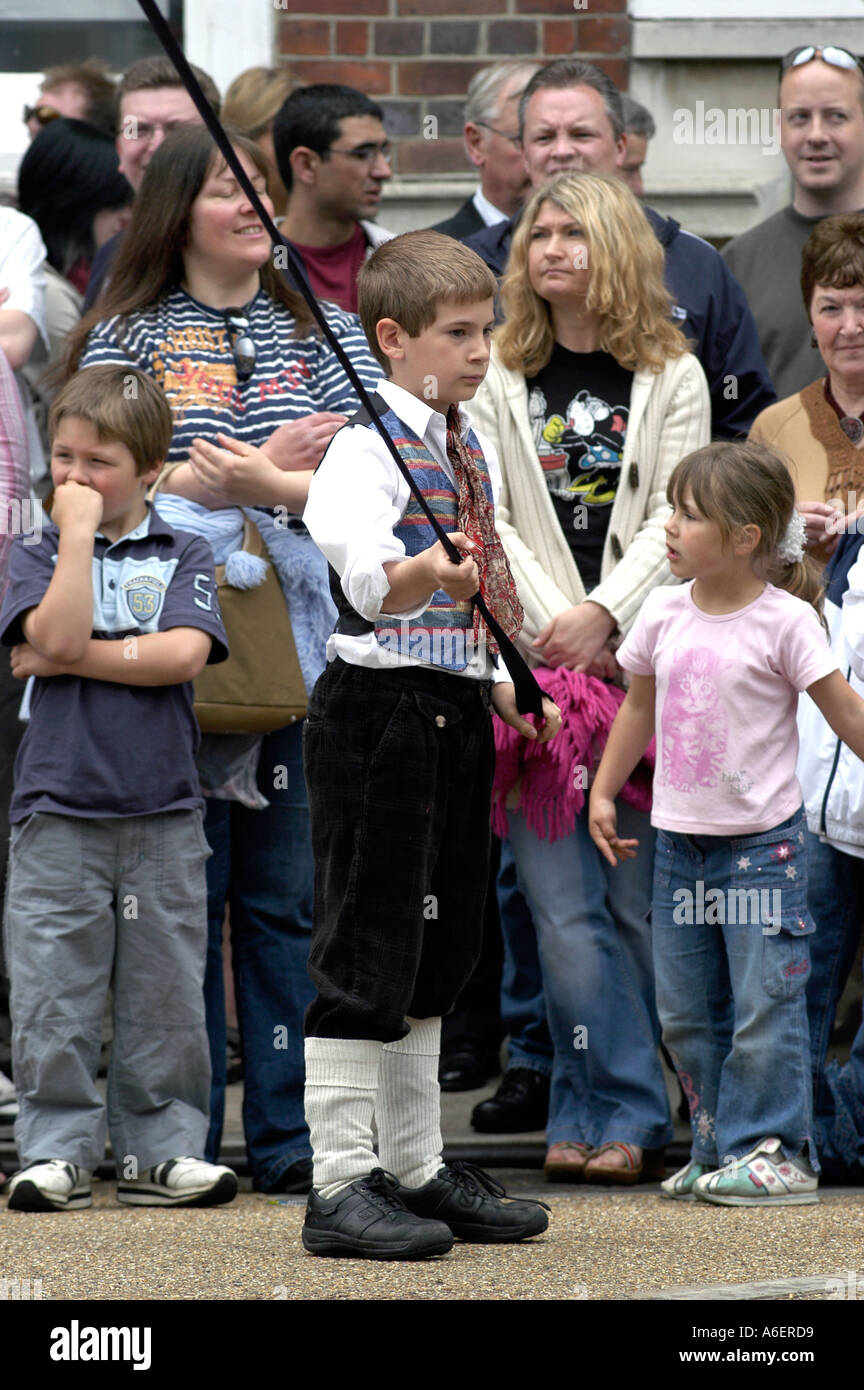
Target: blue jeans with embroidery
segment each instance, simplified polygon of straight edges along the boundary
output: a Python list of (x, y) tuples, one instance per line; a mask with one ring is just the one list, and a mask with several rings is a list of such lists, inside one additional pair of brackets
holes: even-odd
[(216, 1161), (224, 1116), (225, 1078), (225, 1015), (221, 942), (225, 905), (229, 902), (235, 987), (244, 1065), (243, 1124), (254, 1185), (263, 1191), (275, 1186), (284, 1170), (312, 1154), (303, 1103), (304, 1079), (303, 1015), (315, 992), (306, 971), (311, 933), (314, 870), (302, 754), (302, 721), (264, 736), (258, 767), (258, 786), (271, 805), (266, 810), (251, 810), (236, 802), (208, 799), (204, 830), (213, 852), (207, 873), (209, 937), (205, 995), (213, 1072), (210, 1129), (205, 1157)]
[(801, 811), (762, 834), (738, 837), (698, 836), (660, 830), (657, 834), (654, 877), (653, 937), (657, 1000), (663, 1034), (691, 1106), (692, 1160), (711, 1166), (743, 1156), (766, 1137), (779, 1137), (787, 1159), (805, 1153), (815, 1168), (806, 985), (810, 972), (809, 937), (815, 928), (807, 908), (807, 865), (804, 815)]
[(613, 868), (604, 861), (589, 835), (587, 803), (576, 819), (573, 833), (552, 843), (538, 838), (517, 812), (509, 815), (510, 838), (520, 886), (524, 891), (536, 929), (549, 1027), (554, 1047), (547, 1140), (549, 1144), (572, 1139), (596, 1146), (609, 1141), (625, 1141), (647, 1148), (659, 1148), (674, 1137), (658, 1049), (659, 1029), (654, 1002), (649, 921), (653, 834), (647, 816), (619, 803), (619, 834), (640, 838), (638, 858)]

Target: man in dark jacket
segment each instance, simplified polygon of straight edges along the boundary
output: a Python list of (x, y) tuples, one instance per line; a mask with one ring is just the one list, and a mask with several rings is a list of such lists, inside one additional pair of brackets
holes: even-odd
[(480, 173), (481, 185), (451, 217), (430, 228), (458, 239), (465, 239), (473, 233), (511, 218), (518, 212), (531, 188), (521, 153), (518, 120), (518, 102), (527, 83), (539, 69), (539, 64), (531, 62), (498, 63), (482, 69), (469, 82), (464, 112), (464, 139), (467, 156)]
[[(712, 405), (713, 435), (728, 438), (746, 435), (757, 414), (777, 399), (759, 345), (756, 326), (742, 290), (715, 248), (649, 207), (644, 211), (665, 252), (667, 286), (675, 299), (674, 317), (693, 346), (707, 377)], [(566, 170), (614, 174), (624, 161), (626, 146), (620, 92), (598, 67), (578, 59), (561, 59), (540, 70), (527, 85), (520, 101), (520, 132), (525, 163), (534, 189)], [(463, 238), (499, 276), (505, 271), (515, 219)]]

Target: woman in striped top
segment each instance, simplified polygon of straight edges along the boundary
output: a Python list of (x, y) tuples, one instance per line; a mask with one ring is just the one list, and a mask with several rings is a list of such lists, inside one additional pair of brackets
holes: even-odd
[[(334, 354), (310, 320), (307, 306), (275, 268), (269, 238), (203, 126), (189, 125), (175, 130), (157, 151), (147, 170), (107, 288), (70, 343), (70, 370), (103, 362), (128, 362), (153, 375), (166, 393), (174, 415), (174, 435), (159, 487), (211, 507), (254, 506), (302, 514), (310, 477), (332, 436), (358, 404)], [(205, 989), (214, 1077), (208, 1154), (217, 1155), (224, 1107), (226, 1029), (220, 944), (225, 904), (230, 903), (236, 990), (245, 1066), (244, 1128), (255, 1187), (269, 1192), (306, 1190), (311, 1183), (311, 1152), (303, 1111), (302, 1016), (312, 993), (306, 973), (312, 902), (312, 861), (301, 753), (301, 722), (264, 737), (258, 767), (258, 787), (270, 804), (266, 810), (252, 810), (236, 802), (209, 799), (205, 827), (213, 853), (208, 865), (210, 944)], [(380, 374), (355, 316), (325, 304), (327, 318), (371, 390)], [(265, 159), (252, 141), (232, 132), (232, 144), (267, 207)]]

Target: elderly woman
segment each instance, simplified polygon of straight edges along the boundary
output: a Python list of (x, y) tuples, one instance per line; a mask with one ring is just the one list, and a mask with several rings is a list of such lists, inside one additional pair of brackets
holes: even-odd
[[(710, 406), (703, 372), (671, 318), (661, 250), (637, 201), (620, 179), (572, 172), (555, 179), (535, 193), (519, 222), (502, 291), (505, 322), (498, 332), (486, 381), (472, 404), (472, 418), (495, 443), (505, 472), (498, 524), (526, 614), (522, 643), (536, 665), (608, 677), (615, 674), (614, 648), (653, 585), (670, 582), (663, 526), (668, 514), (665, 483), (679, 459), (709, 439)], [(644, 847), (638, 858), (610, 871), (587, 833), (587, 801), (569, 834), (541, 836), (525, 811), (509, 811), (509, 836), (519, 880), (535, 923), (554, 1055), (548, 1126), (547, 1178), (629, 1183), (657, 1172), (643, 1151), (660, 1149), (673, 1135), (659, 1056), (648, 931), (653, 839), (647, 815), (622, 806), (618, 812)], [(525, 954), (525, 943), (508, 940), (510, 924), (504, 920), (505, 948), (513, 958)]]
[[(861, 566), (855, 563), (862, 541), (864, 506), (864, 215), (857, 213), (828, 217), (816, 225), (803, 249), (801, 280), (804, 303), (828, 374), (760, 414), (750, 434), (782, 451), (793, 474), (813, 554), (827, 559), (842, 535), (842, 545), (828, 574), (826, 613), (838, 658), (860, 691)], [(829, 1177), (859, 1181), (864, 1167), (864, 1028), (860, 1029), (844, 1068), (825, 1067), (837, 1006), (855, 959), (864, 918), (864, 782), (859, 761), (836, 739), (819, 714), (802, 710), (798, 720), (801, 749), (798, 766), (807, 812), (808, 907), (818, 927), (812, 942), (807, 998), (814, 1086), (815, 1136), (821, 1164)]]
[(749, 436), (784, 453), (795, 479), (800, 510), (806, 518), (809, 547), (819, 559), (828, 558), (844, 525), (841, 516), (864, 509), (864, 273), (864, 213), (851, 213), (826, 218), (816, 225), (802, 252), (801, 287), (813, 333), (813, 345), (818, 347), (828, 369), (826, 376), (764, 410), (755, 420)]

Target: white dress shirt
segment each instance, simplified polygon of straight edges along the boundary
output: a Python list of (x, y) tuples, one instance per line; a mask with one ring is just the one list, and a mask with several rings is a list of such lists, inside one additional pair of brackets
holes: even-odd
[[(393, 625), (421, 616), (430, 603), (432, 592), (410, 610), (390, 614), (383, 605), (391, 587), (383, 564), (407, 558), (404, 544), (394, 533), (412, 495), (375, 426), (356, 425), (342, 428), (335, 436), (311, 482), (303, 520), (316, 543), (341, 578), (343, 592), (353, 608), (365, 619), (393, 618)], [(375, 388), (384, 400), (425, 445), (459, 491), (446, 450), (446, 417), (427, 403), (385, 378)], [(348, 663), (381, 669), (403, 666), (435, 665), (381, 646), (373, 632), (357, 636), (334, 633), (327, 642), (328, 661), (338, 655)], [(503, 665), (496, 670), (486, 649), (479, 644), (464, 671), (453, 673), (474, 678), (510, 680)], [(496, 451), (489, 440), (478, 434), (496, 503), (501, 489), (501, 473)], [(460, 408), (461, 437), (466, 438), (471, 421), (465, 410)]]

